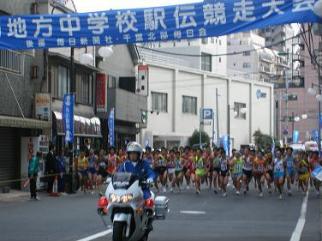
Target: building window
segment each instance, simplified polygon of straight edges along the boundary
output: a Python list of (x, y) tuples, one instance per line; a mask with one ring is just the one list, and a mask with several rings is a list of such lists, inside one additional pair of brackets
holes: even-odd
[(238, 119), (246, 119), (246, 104), (244, 103), (235, 102), (234, 105), (234, 110), (235, 118)]
[(221, 45), (221, 40), (219, 38), (219, 45)]
[(221, 63), (221, 57), (219, 57), (219, 63)]
[(183, 96), (182, 101), (182, 112), (184, 113), (197, 115), (197, 97), (185, 96)]
[(167, 93), (152, 92), (151, 94), (152, 98), (152, 111), (159, 112), (165, 112), (165, 114), (168, 110), (167, 108), (168, 106), (168, 102), (167, 104), (168, 97)]
[(251, 52), (249, 51), (244, 51), (243, 54), (243, 56), (250, 56), (251, 54)]
[(76, 101), (79, 103), (88, 105), (92, 105), (93, 103), (93, 75), (88, 73), (82, 72), (80, 72), (76, 74)]
[(214, 44), (215, 42), (214, 37), (211, 37), (211, 43)]
[(243, 63), (243, 68), (250, 68), (251, 66), (251, 64), (249, 63)]
[(210, 71), (211, 73), (212, 69), (212, 56), (209, 54), (202, 53), (201, 60), (201, 69), (205, 71)]
[(208, 38), (202, 38), (202, 44), (208, 44)]
[(51, 88), (51, 92), (54, 97), (62, 99), (63, 98), (65, 94), (70, 92), (70, 75), (69, 70), (67, 67), (60, 65), (52, 65), (50, 69), (51, 69), (50, 74)]

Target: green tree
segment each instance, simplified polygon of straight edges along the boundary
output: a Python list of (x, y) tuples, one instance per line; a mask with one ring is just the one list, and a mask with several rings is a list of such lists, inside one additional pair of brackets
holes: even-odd
[(272, 137), (268, 135), (264, 134), (259, 130), (258, 130), (252, 135), (254, 136), (255, 144), (260, 150), (265, 150), (269, 148), (271, 148), (272, 144)]
[[(197, 130), (195, 130), (192, 135), (189, 139), (188, 141), (190, 146), (192, 146), (196, 144), (199, 144), (199, 131)], [(206, 132), (202, 131), (201, 134), (201, 143), (204, 144), (209, 144), (210, 142), (210, 138), (208, 134)]]

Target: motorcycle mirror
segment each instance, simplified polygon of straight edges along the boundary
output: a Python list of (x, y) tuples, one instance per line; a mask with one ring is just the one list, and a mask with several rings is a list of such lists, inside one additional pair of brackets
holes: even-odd
[(99, 195), (99, 197), (105, 196), (104, 195), (100, 190)]

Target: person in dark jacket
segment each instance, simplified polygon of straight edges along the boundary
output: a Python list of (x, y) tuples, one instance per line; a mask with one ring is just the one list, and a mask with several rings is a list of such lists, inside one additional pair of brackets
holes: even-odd
[(45, 174), (47, 177), (48, 184), (47, 188), (47, 192), (50, 193), (52, 193), (54, 180), (55, 180), (55, 175), (57, 172), (57, 164), (56, 159), (54, 154), (55, 150), (55, 146), (50, 144), (49, 151), (46, 157)]
[(41, 152), (37, 152), (36, 156), (34, 156), (29, 160), (28, 165), (28, 177), (30, 181), (30, 191), (31, 199), (38, 200), (36, 186), (37, 179), (39, 168), (39, 161), (42, 156), (42, 154)]
[(58, 192), (60, 193), (64, 193), (65, 191), (65, 180), (64, 178), (66, 174), (66, 159), (64, 154), (64, 150), (62, 149), (61, 148), (59, 155), (56, 157), (57, 161), (57, 166), (59, 175), (58, 178)]

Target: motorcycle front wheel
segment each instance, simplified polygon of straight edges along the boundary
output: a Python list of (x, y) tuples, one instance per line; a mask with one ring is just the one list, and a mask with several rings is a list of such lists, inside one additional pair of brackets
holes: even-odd
[(125, 241), (127, 240), (126, 235), (126, 225), (128, 225), (124, 222), (114, 222), (113, 227), (113, 241)]

